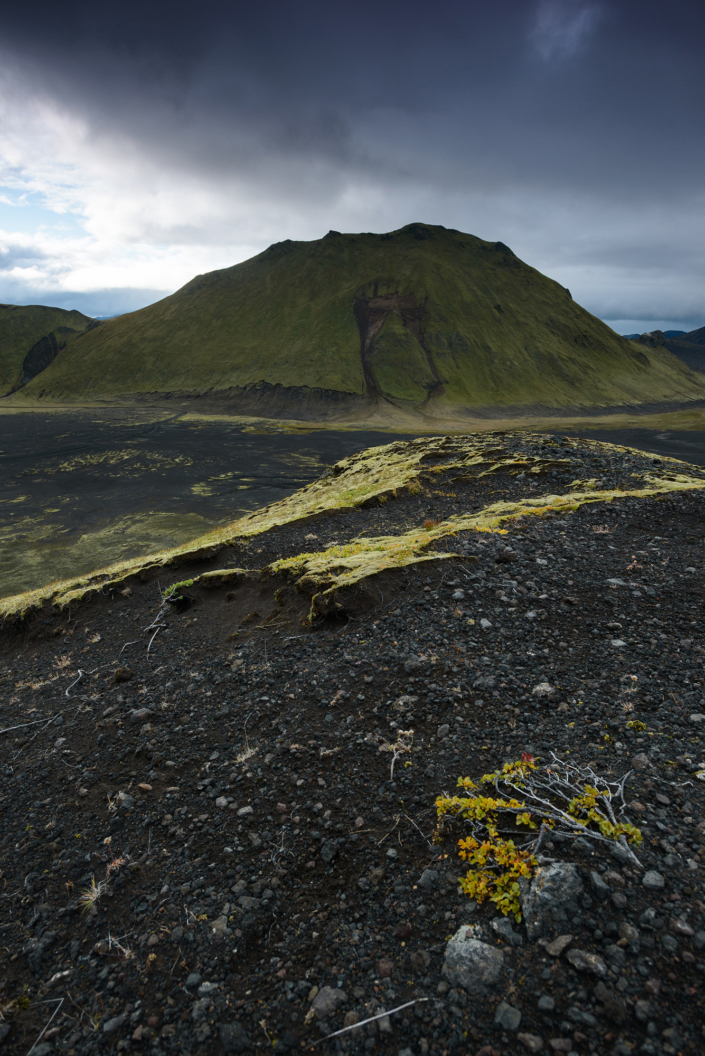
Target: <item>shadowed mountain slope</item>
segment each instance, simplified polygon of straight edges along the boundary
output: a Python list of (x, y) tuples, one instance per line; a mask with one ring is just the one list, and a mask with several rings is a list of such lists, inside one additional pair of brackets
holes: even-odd
[(172, 296), (139, 311), (109, 321), (77, 340), (21, 391), (21, 399), (73, 400), (206, 395), (227, 401), (232, 409), (250, 413), (306, 417), (358, 415), (386, 407), (438, 416), (492, 408), (518, 409), (619, 406), (705, 399), (705, 382), (663, 348), (645, 350), (622, 338), (571, 300), (570, 292), (519, 260), (507, 246), (439, 227), (415, 224), (384, 235), (330, 233), (316, 242), (279, 242), (246, 263), (197, 277)]
[(8, 394), (26, 384), (49, 365), (59, 352), (64, 349), (71, 340), (94, 325), (95, 321), (79, 312), (37, 305), (21, 306), (2, 304), (0, 308), (0, 396)]

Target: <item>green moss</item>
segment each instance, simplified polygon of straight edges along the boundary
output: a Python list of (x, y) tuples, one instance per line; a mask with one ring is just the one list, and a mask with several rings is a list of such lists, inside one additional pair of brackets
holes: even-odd
[[(119, 561), (88, 575), (51, 583), (44, 588), (0, 600), (0, 615), (7, 617), (24, 612), (49, 600), (61, 607), (109, 584), (113, 585), (142, 570), (163, 567), (207, 553), (212, 554), (234, 541), (254, 537), (275, 527), (294, 523), (323, 512), (348, 509), (372, 502), (380, 502), (405, 488), (414, 493), (436, 485), (442, 475), (452, 479), (502, 472), (531, 471), (541, 472), (570, 462), (563, 458), (518, 457), (505, 451), (500, 437), (477, 434), (463, 437), (432, 437), (371, 448), (338, 462), (318, 480), (282, 500), (188, 542), (141, 557)], [(335, 602), (334, 594), (388, 568), (430, 560), (446, 560), (451, 554), (426, 553), (427, 546), (461, 530), (494, 531), (513, 519), (575, 509), (584, 504), (628, 497), (643, 497), (705, 487), (699, 471), (678, 460), (662, 458), (658, 474), (643, 474), (630, 490), (594, 490), (589, 481), (583, 490), (566, 480), (566, 493), (491, 504), (477, 513), (458, 515), (427, 530), (420, 528), (395, 536), (356, 540), (350, 547), (336, 547), (318, 554), (303, 554), (270, 567), (270, 571), (286, 573), (314, 597), (313, 611), (322, 611)], [(634, 449), (591, 441), (569, 439), (556, 446), (556, 454), (567, 454), (586, 445), (630, 454)], [(224, 576), (223, 569), (212, 576)]]

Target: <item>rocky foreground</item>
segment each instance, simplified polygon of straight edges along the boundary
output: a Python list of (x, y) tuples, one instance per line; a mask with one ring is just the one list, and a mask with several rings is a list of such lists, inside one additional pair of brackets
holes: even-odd
[[(148, 567), (65, 608), (45, 607), (7, 622), (2, 636), (0, 1046), (10, 1054), (129, 1052), (158, 1054), (309, 1050), (418, 1056), (452, 1053), (703, 1053), (702, 998), (705, 963), (705, 776), (703, 470), (608, 446), (574, 440), (568, 448), (549, 436), (489, 438), (505, 454), (504, 471), (452, 477), (445, 471), (362, 509), (326, 510), (169, 569)], [(602, 780), (626, 778), (624, 818), (642, 832), (631, 857), (615, 842), (548, 834), (521, 894), (522, 922), (464, 894), (456, 835), (435, 843), (437, 796), (521, 757), (589, 765)], [(309, 588), (281, 560), (369, 536), (396, 535), (494, 503), (566, 493), (573, 481), (611, 490), (610, 500), (523, 515), (494, 530), (467, 529), (430, 542), (422, 560), (368, 576), (312, 620)], [(646, 496), (629, 495), (657, 472), (693, 489)], [(250, 573), (198, 579), (204, 572), (239, 568)]]

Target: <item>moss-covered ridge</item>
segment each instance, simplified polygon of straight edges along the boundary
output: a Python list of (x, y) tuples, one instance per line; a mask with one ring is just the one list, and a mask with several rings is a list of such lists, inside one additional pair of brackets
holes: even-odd
[[(613, 450), (626, 454), (642, 454), (634, 449), (584, 440), (563, 439), (560, 443), (549, 436), (525, 434), (523, 440), (540, 440), (546, 455), (518, 457), (503, 444), (503, 434), (480, 434), (462, 437), (430, 437), (372, 448), (338, 462), (315, 482), (280, 501), (181, 546), (113, 564), (91, 574), (49, 584), (44, 588), (0, 600), (0, 616), (18, 616), (49, 602), (64, 608), (88, 594), (121, 584), (152, 569), (172, 567), (203, 557), (212, 557), (233, 542), (254, 537), (279, 526), (289, 525), (325, 514), (392, 500), (405, 489), (415, 495), (433, 487), (442, 478), (447, 482), (502, 473), (537, 477), (549, 470), (572, 471), (571, 453), (578, 447)], [(266, 571), (289, 576), (316, 599), (314, 610), (322, 611), (335, 602), (334, 594), (386, 569), (430, 559), (446, 559), (447, 555), (425, 552), (430, 545), (461, 530), (494, 531), (513, 518), (542, 515), (549, 511), (574, 509), (583, 504), (629, 497), (644, 497), (705, 486), (705, 472), (678, 460), (662, 458), (658, 473), (636, 474), (634, 490), (600, 490), (594, 481), (567, 480), (565, 492), (489, 504), (480, 511), (458, 515), (437, 525), (414, 529), (400, 535), (358, 540), (350, 546), (301, 555), (276, 563)], [(241, 574), (241, 570), (224, 569), (207, 572), (208, 582), (217, 583)]]
[(597, 502), (610, 502), (616, 499), (653, 497), (671, 492), (705, 488), (705, 479), (697, 480), (688, 475), (675, 473), (664, 477), (649, 474), (647, 487), (630, 490), (573, 490), (570, 494), (544, 496), (539, 502), (531, 499), (490, 504), (479, 512), (452, 518), (432, 527), (414, 530), (397, 536), (359, 539), (346, 546), (335, 546), (321, 552), (303, 554), (276, 562), (263, 571), (269, 574), (285, 573), (296, 583), (296, 589), (312, 596), (311, 617), (345, 606), (341, 600), (343, 592), (369, 578), (391, 569), (396, 569), (426, 561), (458, 559), (455, 553), (434, 551), (427, 552), (430, 546), (463, 531), (507, 533), (504, 524), (531, 516), (543, 516), (576, 511), (580, 506)]
[(684, 402), (705, 399), (705, 380), (664, 349), (648, 349), (624, 339), (573, 301), (568, 291), (518, 258), (507, 246), (434, 225), (412, 224), (388, 234), (330, 234), (313, 242), (279, 242), (249, 261), (195, 278), (175, 294), (141, 310), (108, 321), (76, 340), (15, 398), (19, 401), (83, 401), (96, 399), (218, 396), (236, 410), (284, 418), (363, 417), (374, 407), (435, 418), (491, 407), (515, 412), (530, 408), (587, 408)]

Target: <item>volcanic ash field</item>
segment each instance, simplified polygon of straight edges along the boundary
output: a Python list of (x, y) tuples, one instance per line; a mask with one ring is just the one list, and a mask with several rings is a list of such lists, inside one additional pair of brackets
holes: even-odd
[[(705, 956), (705, 777), (702, 611), (705, 470), (596, 442), (511, 434), (401, 442), (346, 459), (301, 493), (245, 520), (215, 543), (168, 554), (5, 604), (2, 670), (2, 912), (0, 1038), (7, 1054), (291, 1052), (424, 1054), (603, 1053), (701, 1053), (705, 1045), (701, 998)], [(476, 813), (465, 819), (450, 798), (439, 820), (437, 799), (464, 795)], [(514, 787), (479, 780), (507, 764)], [(510, 868), (517, 869), (516, 886), (500, 887)]]

